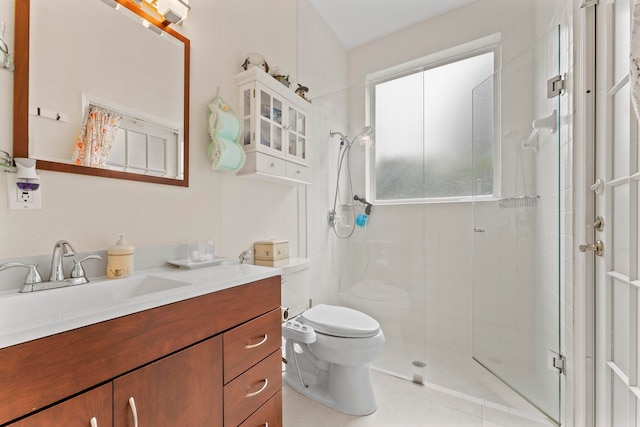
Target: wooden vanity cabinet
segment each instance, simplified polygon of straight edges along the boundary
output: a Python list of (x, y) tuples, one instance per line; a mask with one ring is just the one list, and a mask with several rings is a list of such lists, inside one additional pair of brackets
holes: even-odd
[(10, 427), (52, 427), (56, 426), (73, 427), (94, 427), (110, 426), (113, 424), (112, 417), (112, 384), (110, 383), (81, 394), (68, 400), (53, 406), (45, 410), (16, 422), (8, 425)]
[[(277, 276), (77, 329), (0, 350), (0, 426), (13, 427), (133, 427), (135, 423), (131, 399), (135, 407), (138, 424), (144, 426), (172, 426), (208, 427), (237, 426), (250, 419), (267, 420), (260, 425), (278, 426), (282, 424), (281, 404), (277, 407), (277, 397), (281, 391), (280, 277)], [(234, 382), (229, 375), (250, 380), (246, 388), (234, 394), (227, 394), (224, 381)], [(247, 397), (240, 413), (228, 405), (222, 398)], [(233, 355), (238, 351), (247, 352), (239, 365)], [(225, 351), (224, 345), (228, 341), (230, 352)]]
[(133, 399), (138, 424), (144, 426), (221, 426), (223, 421), (221, 385), (222, 375), (222, 338), (217, 336), (120, 377), (113, 381), (113, 395), (114, 427), (127, 427), (136, 425), (130, 399)]

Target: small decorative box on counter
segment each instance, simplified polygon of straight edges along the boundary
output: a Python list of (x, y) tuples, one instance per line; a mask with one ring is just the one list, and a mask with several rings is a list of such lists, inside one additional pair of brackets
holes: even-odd
[(280, 266), (288, 264), (289, 252), (289, 242), (286, 240), (270, 240), (266, 241), (254, 242), (254, 259), (256, 265), (271, 266)]

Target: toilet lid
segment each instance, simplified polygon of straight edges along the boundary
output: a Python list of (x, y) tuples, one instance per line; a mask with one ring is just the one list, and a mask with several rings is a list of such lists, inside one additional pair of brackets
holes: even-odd
[(315, 331), (329, 335), (348, 338), (362, 338), (375, 336), (379, 332), (380, 326), (376, 320), (365, 314), (351, 308), (319, 304), (300, 315), (300, 322), (312, 327)]

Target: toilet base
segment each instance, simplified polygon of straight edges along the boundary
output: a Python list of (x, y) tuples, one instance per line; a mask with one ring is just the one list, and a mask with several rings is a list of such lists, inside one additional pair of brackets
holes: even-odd
[[(331, 364), (326, 375), (321, 375), (316, 378), (306, 378), (303, 371), (303, 378), (308, 387), (304, 387), (301, 383), (300, 378), (294, 368), (285, 372), (282, 380), (289, 386), (301, 394), (328, 407), (349, 415), (361, 416), (368, 415), (376, 411), (377, 406), (369, 373), (369, 365), (353, 367)], [(327, 385), (315, 380), (325, 377)]]

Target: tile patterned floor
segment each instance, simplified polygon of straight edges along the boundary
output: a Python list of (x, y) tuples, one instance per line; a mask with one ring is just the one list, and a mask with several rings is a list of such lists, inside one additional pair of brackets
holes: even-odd
[[(518, 408), (494, 402), (442, 386), (430, 384), (420, 385), (380, 372), (372, 371), (372, 376), (378, 407), (376, 413), (363, 417), (350, 416), (333, 410), (306, 398), (287, 386), (283, 386), (283, 418), (285, 427), (455, 427), (549, 427), (555, 425), (529, 407)], [(511, 393), (518, 397), (505, 386), (509, 393), (496, 386), (499, 391), (496, 396), (510, 396), (503, 399), (515, 399)]]

